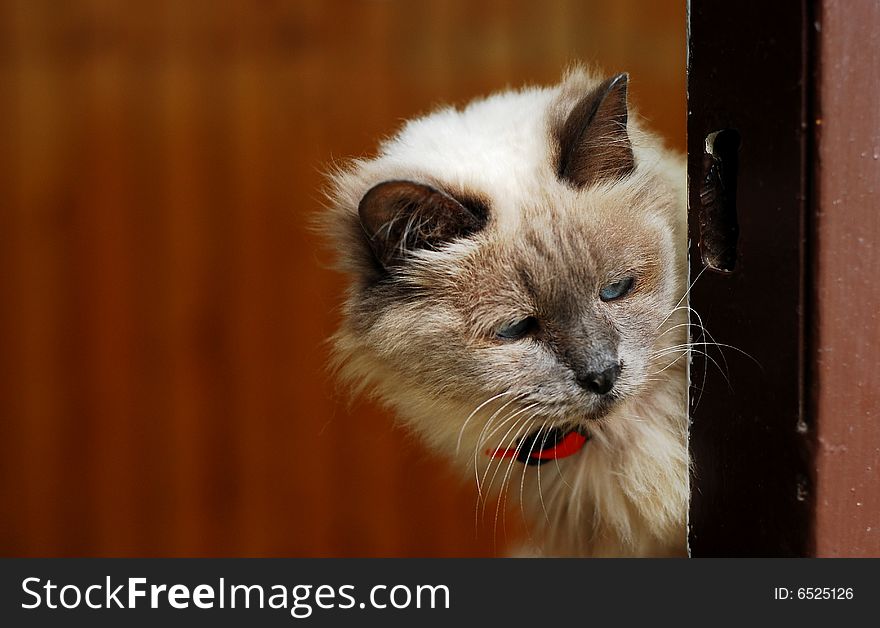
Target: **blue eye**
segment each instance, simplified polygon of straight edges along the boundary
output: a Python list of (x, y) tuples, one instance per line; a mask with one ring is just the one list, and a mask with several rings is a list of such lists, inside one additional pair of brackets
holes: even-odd
[(538, 322), (534, 317), (528, 317), (521, 320), (508, 324), (503, 325), (497, 329), (496, 336), (501, 339), (510, 340), (520, 339), (537, 328)]
[(601, 289), (599, 294), (600, 298), (603, 302), (607, 302), (621, 298), (630, 292), (634, 283), (634, 277), (627, 277), (607, 285)]

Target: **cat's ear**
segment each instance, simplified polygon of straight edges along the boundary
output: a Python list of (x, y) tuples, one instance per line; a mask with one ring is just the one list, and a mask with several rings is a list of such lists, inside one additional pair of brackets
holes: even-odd
[(624, 177), (633, 171), (635, 164), (631, 143), (627, 131), (628, 110), (627, 97), (628, 75), (623, 73), (606, 80), (595, 88), (578, 102), (558, 131), (557, 138), (560, 150), (558, 168), (559, 178), (578, 188), (584, 187), (604, 180)]
[(415, 249), (435, 248), (456, 238), (465, 237), (478, 231), (485, 225), (486, 219), (485, 213), (468, 208), (447, 193), (427, 185), (405, 180), (394, 180), (381, 183), (370, 189), (360, 201), (358, 211), (361, 225), (376, 259), (387, 269), (399, 265), (405, 260), (407, 253)]

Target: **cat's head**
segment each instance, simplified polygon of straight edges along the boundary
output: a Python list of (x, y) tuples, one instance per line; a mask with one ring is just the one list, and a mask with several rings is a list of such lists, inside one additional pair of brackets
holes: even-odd
[[(377, 158), (358, 161), (334, 176), (333, 202), (325, 223), (338, 248), (342, 268), (352, 275), (342, 326), (335, 339), (338, 365), (350, 381), (376, 392), (424, 436), (441, 448), (458, 449), (464, 437), (502, 446), (541, 426), (588, 426), (608, 419), (615, 408), (645, 392), (674, 354), (661, 355), (682, 336), (667, 333), (683, 289), (683, 193), (658, 142), (643, 132), (628, 111), (626, 74), (600, 81), (577, 69), (554, 88), (508, 92), (475, 102), (462, 110), (445, 109), (406, 124), (399, 134), (383, 144)], [(486, 439), (486, 421), (492, 417), (500, 427), (492, 439)]]

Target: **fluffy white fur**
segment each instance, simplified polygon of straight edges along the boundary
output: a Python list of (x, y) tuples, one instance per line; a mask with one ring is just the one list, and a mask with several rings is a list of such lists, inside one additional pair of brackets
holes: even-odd
[[(358, 390), (374, 393), (432, 447), (448, 455), (456, 465), (475, 478), (481, 495), (503, 491), (503, 501), (518, 500), (529, 524), (528, 551), (543, 555), (588, 556), (660, 556), (685, 554), (688, 497), (687, 414), (685, 175), (683, 159), (666, 150), (630, 111), (628, 130), (637, 167), (629, 177), (575, 190), (557, 177), (552, 127), (601, 79), (576, 68), (557, 86), (505, 92), (475, 101), (462, 110), (447, 108), (409, 122), (370, 159), (354, 161), (333, 175), (330, 205), (321, 222), (339, 250), (339, 267), (352, 276), (342, 326), (335, 337), (335, 362), (343, 378)], [(531, 305), (508, 269), (522, 265), (553, 295), (588, 304), (606, 269), (631, 263), (644, 271), (647, 288), (605, 315), (599, 304), (587, 305), (621, 329), (620, 355), (628, 365), (618, 384), (620, 398), (608, 414), (593, 419), (565, 368), (540, 341), (500, 345), (487, 337), (504, 316), (527, 314)], [(415, 251), (393, 278), (377, 286), (357, 213), (360, 200), (371, 187), (388, 180), (414, 180), (456, 194), (487, 199), (491, 218), (482, 232), (439, 248)], [(579, 454), (537, 467), (487, 457), (484, 451), (511, 445), (541, 425), (583, 425), (593, 437)]]

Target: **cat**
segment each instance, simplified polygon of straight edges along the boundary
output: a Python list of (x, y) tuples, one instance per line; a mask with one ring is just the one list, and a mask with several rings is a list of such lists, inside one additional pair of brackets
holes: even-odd
[(481, 498), (501, 490), (500, 510), (508, 498), (518, 499), (530, 533), (523, 552), (544, 556), (686, 556), (689, 485), (687, 430), (686, 176), (684, 158), (667, 149), (629, 112), (627, 73), (606, 78), (575, 65), (554, 88), (532, 87), (490, 95), (461, 109), (444, 108), (406, 123), (398, 134), (383, 143), (376, 158), (355, 160), (331, 172), (327, 208), (320, 219), (338, 254), (338, 268), (351, 277), (340, 328), (333, 338), (335, 367), (356, 392), (373, 393), (430, 446), (475, 477)]

